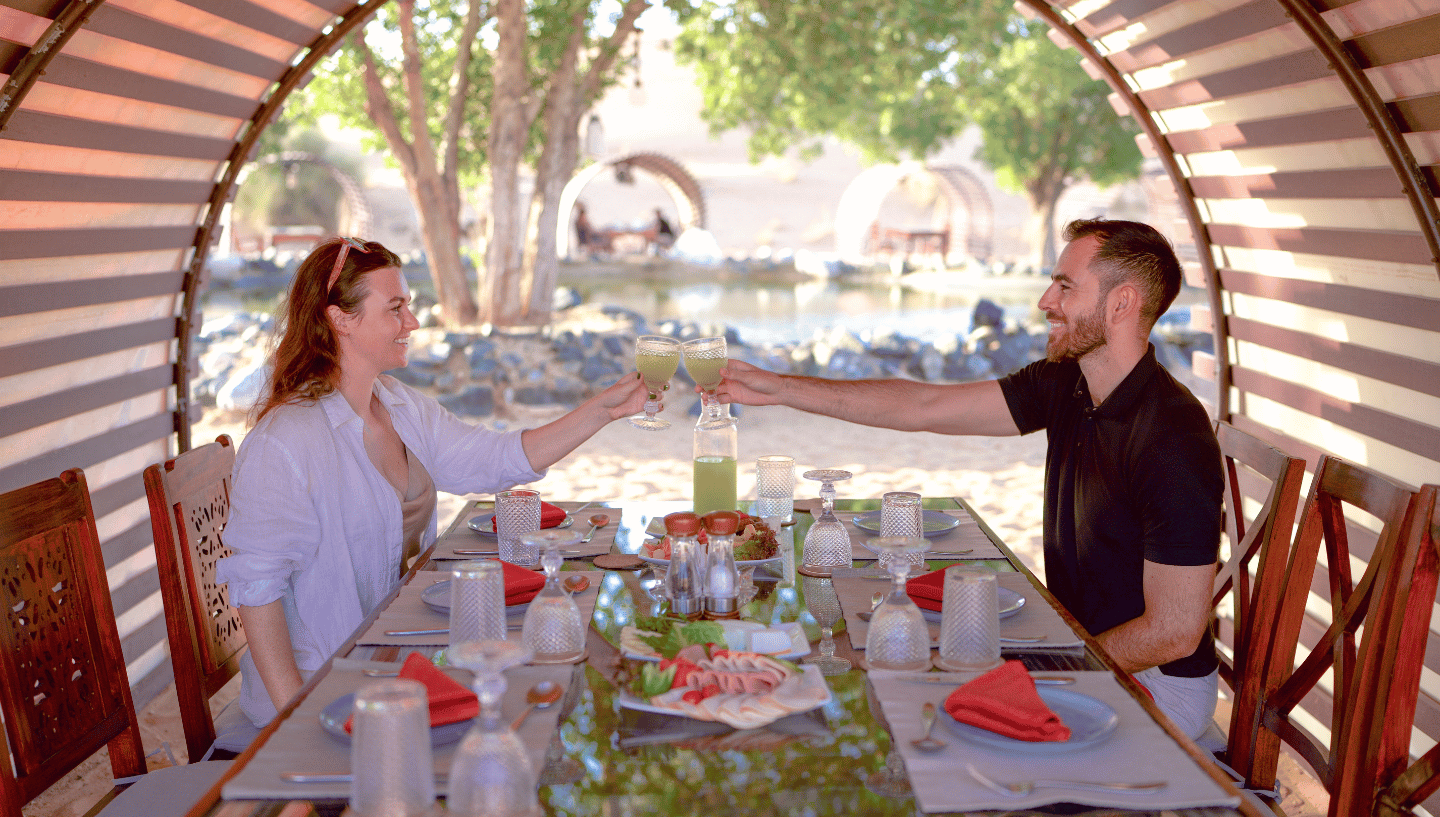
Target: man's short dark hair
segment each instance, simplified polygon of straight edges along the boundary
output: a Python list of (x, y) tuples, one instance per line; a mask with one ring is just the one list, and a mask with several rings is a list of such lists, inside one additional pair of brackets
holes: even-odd
[(1115, 285), (1128, 280), (1137, 285), (1141, 294), (1140, 319), (1150, 327), (1170, 306), (1180, 290), (1182, 274), (1178, 260), (1170, 243), (1153, 227), (1139, 222), (1101, 219), (1082, 220), (1069, 222), (1064, 229), (1064, 238), (1068, 243), (1087, 236), (1095, 236), (1099, 242), (1099, 247), (1092, 261), (1100, 278), (1102, 299)]

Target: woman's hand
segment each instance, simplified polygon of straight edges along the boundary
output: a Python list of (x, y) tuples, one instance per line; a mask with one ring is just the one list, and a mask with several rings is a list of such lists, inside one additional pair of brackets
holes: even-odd
[(632, 375), (623, 376), (614, 384), (596, 396), (597, 403), (608, 412), (611, 420), (632, 415), (641, 412), (648, 397), (648, 391), (639, 373), (637, 372)]

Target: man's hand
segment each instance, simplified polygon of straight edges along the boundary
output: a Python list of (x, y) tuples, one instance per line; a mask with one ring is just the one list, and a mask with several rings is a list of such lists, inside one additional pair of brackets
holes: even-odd
[(738, 360), (730, 359), (721, 369), (722, 381), (715, 391), (721, 402), (755, 406), (780, 404), (779, 394), (784, 388), (783, 377)]

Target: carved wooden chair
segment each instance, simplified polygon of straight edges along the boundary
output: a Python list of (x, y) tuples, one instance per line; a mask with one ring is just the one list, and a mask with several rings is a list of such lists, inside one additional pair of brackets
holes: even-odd
[[(1261, 673), (1260, 701), (1251, 724), (1254, 752), (1247, 767), (1246, 786), (1253, 789), (1273, 789), (1281, 743), (1289, 746), (1310, 765), (1331, 795), (1330, 815), (1368, 814), (1368, 802), (1359, 809), (1354, 784), (1375, 773), (1358, 768), (1362, 759), (1350, 750), (1358, 729), (1367, 729), (1370, 708), (1391, 709), (1393, 701), (1361, 697), (1363, 689), (1374, 688), (1380, 662), (1369, 657), (1379, 648), (1382, 625), (1394, 612), (1386, 609), (1393, 586), (1415, 562), (1413, 538), (1402, 535), (1415, 490), (1367, 468), (1325, 455), (1317, 466), (1289, 558), (1283, 595), (1268, 634), (1267, 659)], [(1297, 666), (1296, 658), (1303, 634), (1320, 628), (1306, 621), (1306, 601), (1312, 591), (1329, 599), (1331, 624), (1309, 646), (1310, 652)], [(1328, 706), (1328, 741), (1318, 738), (1291, 716), (1303, 701)], [(1373, 534), (1345, 517), (1346, 507), (1371, 515), (1382, 525), (1371, 551), (1364, 547)], [(1408, 746), (1409, 718), (1397, 718), (1383, 727), (1389, 740), (1400, 737), (1398, 723), (1404, 720), (1404, 744)], [(1351, 556), (1367, 560), (1367, 567), (1357, 581), (1353, 576)], [(1411, 702), (1420, 677), (1416, 668), (1412, 682), (1405, 672), (1400, 683), (1410, 684)], [(1327, 576), (1316, 579), (1322, 544)], [(1328, 694), (1318, 684), (1330, 672), (1332, 689)], [(1364, 644), (1357, 643), (1357, 633), (1364, 627)], [(1399, 686), (1391, 686), (1391, 695), (1404, 695)]]
[(107, 744), (112, 769), (117, 780), (146, 772), (145, 756), (117, 629), (92, 507), (83, 472), (75, 468), (55, 478), (0, 495), (0, 599), (7, 620), (0, 632), (0, 697), (10, 762), (0, 759), (0, 814), (19, 817), (23, 806)]
[[(1256, 717), (1265, 652), (1269, 645), (1264, 633), (1276, 614), (1283, 590), (1290, 542), (1304, 474), (1305, 460), (1288, 455), (1228, 423), (1219, 422), (1216, 431), (1223, 458), (1225, 478), (1225, 528), (1230, 546), (1229, 558), (1218, 571), (1214, 582), (1213, 605), (1218, 607), (1228, 595), (1232, 597), (1233, 629), (1231, 657), (1220, 656), (1220, 676), (1232, 691), (1232, 711), (1226, 751), (1227, 762), (1243, 777), (1248, 774), (1253, 748), (1252, 724)], [(1258, 505), (1253, 514), (1247, 514), (1247, 498)]]
[(211, 712), (210, 698), (237, 674), (247, 641), (236, 610), (230, 604), (227, 586), (215, 584), (216, 560), (230, 554), (221, 537), (229, 515), (229, 490), (236, 451), (228, 435), (221, 435), (216, 442), (197, 447), (165, 463), (150, 465), (144, 472), (178, 701), (190, 760), (209, 758), (213, 749), (226, 754), (241, 751), (258, 732), (234, 704), (222, 713), (218, 724)]

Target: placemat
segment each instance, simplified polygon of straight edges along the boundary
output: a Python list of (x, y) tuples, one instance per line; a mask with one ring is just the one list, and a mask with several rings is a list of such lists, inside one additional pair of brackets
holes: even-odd
[[(445, 580), (434, 578), (436, 573), (422, 572), (409, 584), (402, 588), (398, 596), (356, 642), (357, 646), (447, 646), (448, 634), (417, 636), (388, 636), (384, 632), (394, 630), (416, 630), (448, 627), (448, 617), (433, 610), (424, 603), (421, 595), (433, 582)], [(593, 571), (565, 571), (562, 577), (585, 576), (590, 580), (590, 586), (573, 596), (580, 608), (582, 621), (589, 623), (596, 605), (599, 585), (606, 572)], [(507, 634), (508, 640), (520, 640), (523, 611), (516, 611), (507, 616), (507, 623), (512, 627)]]
[[(486, 557), (473, 555), (456, 555), (455, 550), (482, 550), (498, 556), (498, 540), (496, 536), (487, 536), (472, 530), (468, 523), (472, 518), (493, 514), (493, 509), (488, 502), (483, 503), (472, 502), (466, 506), (459, 516), (460, 522), (447, 534), (442, 534), (437, 541), (431, 558), (437, 560), (465, 560)], [(573, 528), (583, 536), (590, 528), (588, 517), (596, 513), (608, 513), (611, 517), (610, 525), (597, 529), (590, 543), (580, 543), (563, 549), (578, 554), (567, 558), (587, 558), (611, 552), (617, 528), (618, 510), (604, 508), (592, 503), (570, 502), (554, 503), (574, 516)], [(584, 508), (577, 517), (574, 510)]]
[[(1045, 641), (1034, 643), (1001, 642), (1002, 652), (1075, 652), (1083, 650), (1083, 641), (1060, 617), (1024, 574), (1016, 572), (999, 572), (996, 577), (1000, 586), (1024, 595), (1026, 602), (1019, 612), (1000, 620), (1000, 636), (1013, 637), (1044, 635)], [(878, 591), (889, 594), (890, 580), (874, 568), (838, 568), (832, 576), (845, 618), (847, 634), (854, 650), (864, 651), (869, 623), (858, 619), (858, 612), (871, 610), (873, 594)], [(940, 626), (939, 622), (927, 622), (933, 640), (939, 637)]]
[[(280, 779), (281, 772), (349, 773), (351, 744), (324, 731), (318, 719), (322, 710), (339, 697), (376, 680), (362, 675), (359, 668), (334, 667), (240, 772), (222, 787), (223, 799), (346, 799), (349, 795), (349, 783), (290, 783)], [(569, 665), (519, 666), (506, 671), (507, 687), (502, 703), (502, 718), (509, 723), (525, 708), (524, 695), (532, 685), (548, 679), (568, 690), (576, 669)], [(558, 726), (561, 705), (533, 711), (518, 731), (535, 770), (543, 768), (547, 748)], [(460, 741), (445, 746), (433, 747), (433, 765), (438, 776), (436, 792), (442, 797), (447, 790), (443, 782)], [(450, 670), (458, 679), (471, 677), (467, 670)]]
[[(1008, 811), (1062, 803), (1152, 811), (1238, 805), (1240, 798), (1224, 790), (1177, 744), (1108, 672), (1065, 672), (1077, 682), (1057, 689), (1072, 690), (1102, 701), (1116, 711), (1119, 722), (1113, 734), (1098, 744), (1063, 754), (1037, 755), (1020, 746), (1015, 749), (997, 749), (971, 741), (950, 728), (951, 720), (942, 707), (953, 686), (903, 682), (904, 673), (871, 672), (869, 676), (923, 812), (964, 812), (994, 809)], [(1166, 788), (1157, 792), (1108, 793), (1070, 788), (1037, 788), (1027, 796), (1002, 796), (976, 782), (964, 768), (968, 762), (997, 782), (1049, 779), (1115, 782), (1166, 781)], [(921, 734), (920, 709), (926, 701), (935, 703), (941, 710), (933, 735), (949, 744), (943, 750), (924, 754), (909, 744)], [(955, 672), (956, 686), (972, 676)]]

